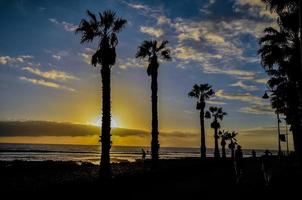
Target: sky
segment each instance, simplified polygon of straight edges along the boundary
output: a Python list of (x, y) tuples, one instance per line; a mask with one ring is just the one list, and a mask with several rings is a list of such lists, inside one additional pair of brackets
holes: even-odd
[[(151, 121), (151, 100), (150, 79), (146, 72), (146, 63), (142, 60), (135, 59), (135, 54), (140, 43), (145, 40), (155, 39), (159, 41), (168, 39), (172, 60), (160, 63), (158, 82), (159, 129), (166, 134), (161, 138), (163, 146), (199, 146), (199, 114), (196, 109), (196, 100), (188, 97), (188, 93), (194, 84), (209, 83), (216, 92), (216, 96), (207, 102), (207, 106), (221, 106), (228, 114), (222, 122), (222, 129), (238, 131), (243, 144), (249, 147), (276, 148), (276, 117), (268, 101), (261, 98), (265, 90), (267, 77), (262, 69), (257, 51), (259, 47), (258, 41), (265, 27), (275, 26), (276, 16), (268, 11), (260, 0), (176, 0), (154, 1), (108, 0), (88, 0), (50, 1), (18, 0), (10, 1), (0, 0), (0, 94), (0, 120), (5, 122), (12, 121), (45, 121), (100, 125), (101, 101), (101, 80), (99, 68), (90, 66), (90, 59), (97, 46), (97, 40), (89, 44), (80, 44), (80, 35), (76, 35), (74, 31), (82, 18), (86, 18), (86, 9), (96, 13), (110, 9), (128, 21), (124, 30), (118, 34), (119, 42), (117, 48), (117, 61), (112, 70), (112, 107), (113, 127), (137, 130), (149, 133)], [(149, 145), (149, 136), (143, 137), (133, 134), (122, 136), (113, 134), (113, 142), (119, 145)], [(41, 142), (42, 132), (39, 138), (35, 136), (29, 136), (24, 133), (23, 137), (18, 136), (0, 136), (0, 142)], [(208, 145), (212, 145), (212, 131), (209, 126), (211, 120), (206, 120), (206, 127), (208, 138)], [(97, 139), (86, 142), (70, 134), (71, 138), (63, 140), (72, 143), (74, 139), (80, 143), (97, 143)], [(43, 143), (54, 143), (59, 140), (45, 136)]]

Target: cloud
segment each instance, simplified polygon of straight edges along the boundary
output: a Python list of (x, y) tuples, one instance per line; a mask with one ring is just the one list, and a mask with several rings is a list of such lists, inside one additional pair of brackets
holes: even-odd
[(14, 64), (23, 63), (33, 58), (33, 56), (29, 55), (22, 55), (14, 57), (8, 56), (0, 56), (0, 64), (3, 65), (10, 64)]
[(230, 37), (235, 38), (245, 34), (249, 34), (255, 37), (256, 38), (260, 38), (263, 34), (263, 30), (267, 27), (271, 26), (276, 27), (276, 24), (271, 22), (261, 22), (249, 19), (235, 19), (233, 20), (225, 21), (221, 21), (219, 24), (219, 25), (225, 33), (227, 35)]
[(204, 63), (203, 65), (204, 73), (215, 74), (224, 74), (233, 76), (237, 78), (242, 79), (249, 80), (254, 78), (256, 74), (255, 72), (243, 70), (236, 69), (222, 68), (218, 68), (218, 67), (208, 63)]
[(205, 61), (210, 58), (217, 59), (222, 59), (222, 56), (218, 54), (211, 53), (198, 51), (190, 46), (182, 45), (184, 44), (180, 44), (173, 49), (172, 50), (173, 56), (178, 59), (186, 61), (194, 61), (203, 63)]
[(237, 69), (225, 68), (220, 68), (213, 64), (214, 60), (220, 60), (222, 59), (222, 55), (205, 52), (198, 51), (189, 46), (182, 45), (178, 45), (172, 52), (173, 52), (173, 57), (183, 61), (189, 61), (187, 62), (193, 61), (198, 62), (201, 64), (204, 73), (213, 74), (224, 74), (234, 76), (238, 78), (245, 79), (253, 79), (256, 75), (256, 73), (252, 71), (241, 70)]
[(62, 71), (53, 70), (47, 71), (41, 71), (40, 69), (27, 66), (28, 67), (23, 67), (22, 70), (24, 70), (36, 75), (37, 75), (44, 78), (55, 80), (63, 80), (61, 81), (69, 80), (73, 80), (78, 78), (74, 77), (74, 76)]
[[(269, 127), (258, 127), (247, 129), (242, 130), (240, 131), (240, 135), (245, 136), (253, 136), (253, 135), (258, 137), (261, 136), (265, 137), (268, 136), (272, 136), (276, 137), (277, 135), (277, 127), (271, 126), (267, 126)], [(285, 127), (283, 126), (280, 127), (281, 132), (285, 133)]]
[[(41, 121), (0, 121), (0, 137), (10, 137), (29, 136), (33, 137), (50, 136), (58, 136), (56, 137), (65, 136), (73, 136), (71, 137), (80, 136), (91, 136), (100, 134), (100, 127), (95, 126), (91, 125), (81, 124), (76, 124), (63, 122)], [(150, 132), (148, 131), (132, 129), (118, 128), (112, 128), (111, 133), (113, 137), (150, 137)], [(194, 133), (188, 133), (177, 131), (173, 131), (171, 132), (161, 132), (161, 137), (176, 138), (189, 138), (197, 135)]]
[(46, 81), (42, 79), (38, 79), (28, 78), (23, 76), (18, 78), (23, 81), (25, 81), (31, 83), (35, 85), (39, 85), (42, 86), (56, 89), (60, 89), (69, 91), (73, 92), (76, 91), (72, 88), (67, 87), (53, 82)]
[(269, 9), (267, 8), (266, 4), (261, 1), (263, 0), (235, 0), (234, 8), (235, 12), (245, 13), (246, 14), (247, 12), (250, 16), (259, 17), (265, 17), (271, 19), (275, 19), (277, 18), (277, 14), (275, 13), (271, 13)]
[(238, 101), (245, 102), (249, 104), (248, 106), (239, 108), (238, 112), (251, 114), (262, 115), (270, 115), (274, 114), (274, 112), (269, 102), (262, 99), (261, 97), (255, 96), (249, 93), (226, 93), (222, 90), (219, 90), (215, 92), (215, 94), (218, 99), (232, 100)]
[(158, 25), (169, 24), (171, 23), (171, 19), (167, 17), (164, 15), (159, 15), (158, 17), (157, 15), (156, 21), (157, 19), (157, 23)]
[(226, 93), (222, 90), (219, 90), (215, 92), (216, 97), (219, 99), (232, 100), (244, 102), (245, 102), (251, 105), (244, 107), (243, 107), (238, 110), (239, 112), (251, 114), (256, 114), (260, 115), (261, 114), (270, 115), (274, 113), (273, 109), (271, 107), (269, 102), (262, 99), (261, 97), (255, 96), (249, 93)]
[(232, 100), (236, 100), (249, 103), (252, 104), (259, 105), (263, 105), (268, 104), (267, 102), (262, 99), (263, 98), (256, 96), (251, 95), (253, 94), (247, 93), (227, 93), (223, 91), (225, 90), (219, 90), (215, 92), (216, 97), (218, 97), (220, 99)]
[(273, 115), (274, 113), (274, 112), (270, 106), (268, 105), (254, 105), (247, 107), (243, 107), (239, 109), (239, 112), (251, 114), (262, 115)]
[(224, 102), (211, 100), (207, 100), (206, 103), (213, 105), (224, 105), (227, 103)]
[(57, 19), (53, 18), (49, 18), (48, 20), (52, 23), (63, 27), (64, 29), (65, 30), (69, 32), (74, 32), (76, 30), (77, 26), (77, 25), (64, 21), (58, 21)]
[(250, 91), (258, 91), (259, 89), (259, 88), (253, 85), (247, 85), (242, 82), (243, 81), (239, 81), (237, 82), (229, 85), (233, 87), (238, 87), (245, 90)]
[(140, 28), (140, 32), (148, 34), (151, 36), (153, 36), (157, 38), (161, 37), (164, 33), (164, 31), (162, 29), (158, 28), (157, 29), (152, 27), (141, 26)]
[(130, 58), (126, 58), (128, 59), (118, 59), (117, 63), (116, 65), (120, 67), (122, 69), (132, 68), (135, 67), (140, 67), (138, 68), (145, 67), (146, 65), (146, 63), (140, 59)]
[(83, 58), (82, 59), (86, 64), (91, 65), (91, 58), (94, 52), (94, 50), (90, 48), (85, 48), (84, 52), (77, 54), (79, 55)]
[(61, 55), (57, 55), (55, 54), (51, 56), (53, 57), (53, 58), (59, 61), (60, 59), (61, 61), (62, 57)]
[(212, 13), (213, 12), (209, 11), (209, 7), (215, 3), (217, 1), (215, 0), (208, 0), (208, 4), (207, 2), (200, 10), (201, 12), (208, 15)]
[(124, 1), (124, 3), (126, 3), (129, 7), (140, 10), (150, 10), (150, 8), (146, 5), (141, 4), (137, 3), (138, 4), (133, 3), (129, 3)]
[(263, 84), (267, 84), (268, 78), (264, 78), (262, 79), (256, 79), (255, 82), (258, 83)]

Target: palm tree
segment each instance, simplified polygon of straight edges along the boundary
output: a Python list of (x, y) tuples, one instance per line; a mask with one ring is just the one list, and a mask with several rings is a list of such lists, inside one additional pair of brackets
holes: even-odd
[(215, 147), (214, 152), (214, 157), (216, 158), (220, 158), (220, 154), (218, 144), (219, 134), (218, 136), (218, 131), (220, 128), (221, 127), (219, 122), (218, 121), (218, 120), (222, 121), (225, 115), (227, 115), (227, 113), (225, 112), (223, 112), (222, 108), (214, 107), (210, 107), (208, 111), (206, 112), (205, 117), (205, 118), (210, 119), (211, 117), (213, 118), (213, 122), (211, 124), (211, 128), (215, 129), (214, 130)]
[(158, 62), (158, 58), (162, 58), (164, 60), (171, 60), (170, 51), (167, 47), (168, 41), (162, 41), (159, 45), (156, 40), (152, 40), (150, 41), (143, 41), (141, 45), (139, 46), (136, 54), (136, 58), (140, 58), (142, 59), (146, 58), (148, 59), (148, 63), (147, 72), (148, 76), (151, 76), (151, 88), (152, 96), (151, 94), (152, 110), (152, 129), (151, 136), (152, 134), (151, 148), (152, 162), (154, 166), (155, 166), (158, 160), (159, 156), (158, 154), (160, 145), (159, 143), (158, 136), (159, 135), (158, 128), (158, 122), (157, 101), (158, 83), (157, 83), (159, 63)]
[(222, 158), (226, 158), (226, 154), (225, 147), (227, 143), (227, 141), (230, 141), (229, 147), (231, 150), (231, 154), (232, 160), (234, 157), (234, 153), (235, 145), (237, 144), (236, 135), (239, 134), (234, 131), (231, 132), (227, 131), (222, 130), (224, 131), (219, 131), (219, 133), (218, 133), (221, 139), (222, 154)]
[(288, 0), (284, 1), (276, 0), (261, 0), (267, 5), (270, 10), (278, 15), (278, 29), (271, 27), (266, 28), (264, 32), (266, 34), (259, 40), (260, 46), (259, 53), (261, 57), (263, 67), (271, 78), (269, 85), (271, 87), (273, 92), (271, 96), (272, 107), (276, 109), (277, 112), (286, 116), (287, 123), (290, 124), (293, 134), (295, 150), (302, 164), (302, 138), (301, 134), (302, 128), (302, 60), (301, 52), (302, 42), (301, 36), (302, 30), (301, 26), (302, 22), (301, 13), (301, 0)]
[(102, 124), (100, 140), (102, 144), (100, 167), (100, 175), (106, 177), (110, 177), (111, 175), (110, 157), (111, 141), (111, 133), (110, 135), (111, 128), (110, 126), (111, 122), (111, 96), (110, 79), (111, 67), (115, 64), (116, 60), (116, 47), (118, 43), (117, 33), (121, 31), (124, 27), (127, 21), (126, 20), (116, 16), (115, 12), (109, 10), (99, 13), (99, 21), (93, 13), (87, 10), (89, 21), (82, 19), (77, 29), (76, 28), (76, 33), (81, 33), (81, 43), (87, 43), (91, 42), (96, 38), (98, 42), (97, 50), (92, 56), (91, 60), (91, 64), (95, 67), (99, 64), (101, 66), (102, 88)]
[(195, 84), (192, 89), (188, 94), (188, 96), (193, 98), (197, 98), (198, 100), (196, 108), (198, 110), (200, 110), (200, 116), (201, 136), (201, 146), (200, 150), (201, 154), (201, 158), (204, 159), (206, 158), (206, 152), (205, 133), (204, 119), (205, 111), (204, 113), (206, 103), (206, 99), (207, 100), (215, 95), (215, 92), (212, 90), (211, 85), (207, 84), (201, 84), (199, 85)]
[(231, 141), (230, 142), (229, 145), (229, 149), (231, 149), (231, 158), (234, 159), (235, 157), (235, 148), (237, 144), (237, 140), (236, 137), (238, 133), (237, 133), (234, 131), (233, 131), (228, 135), (227, 140)]

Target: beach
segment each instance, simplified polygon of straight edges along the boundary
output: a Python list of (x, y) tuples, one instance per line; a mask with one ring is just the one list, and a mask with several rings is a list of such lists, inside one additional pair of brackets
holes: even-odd
[(41, 197), (47, 193), (47, 197), (66, 196), (71, 197), (88, 196), (101, 197), (131, 197), (136, 199), (145, 197), (150, 198), (167, 197), (172, 198), (183, 198), (190, 199), (199, 197), (202, 199), (219, 199), (223, 198), (240, 199), (246, 199), (279, 197), (289, 198), (299, 194), (300, 183), (302, 176), (299, 166), (294, 160), (284, 157), (281, 161), (275, 156), (272, 161), (273, 171), (271, 182), (268, 186), (265, 185), (261, 169), (261, 163), (259, 159), (245, 158), (243, 172), (241, 179), (237, 182), (234, 172), (233, 163), (230, 159), (222, 160), (215, 160), (211, 158), (202, 161), (197, 158), (191, 158), (160, 160), (158, 168), (151, 170), (151, 161), (124, 162), (112, 164), (113, 178), (110, 180), (103, 180), (98, 178), (98, 172), (99, 166), (89, 163), (83, 163), (55, 161), (0, 161), (0, 184), (2, 192), (11, 196), (31, 196)]

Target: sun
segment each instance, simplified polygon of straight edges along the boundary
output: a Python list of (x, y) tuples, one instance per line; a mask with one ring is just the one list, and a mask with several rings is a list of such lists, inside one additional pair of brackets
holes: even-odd
[[(100, 117), (102, 116), (98, 117), (91, 121), (93, 122), (89, 123), (92, 124), (92, 125), (101, 127), (102, 123), (102, 117)], [(113, 117), (111, 117), (111, 127), (113, 128), (117, 128), (118, 126), (117, 120)]]

